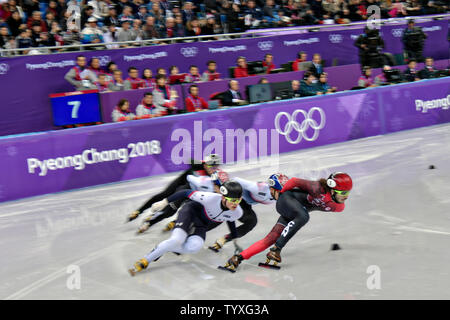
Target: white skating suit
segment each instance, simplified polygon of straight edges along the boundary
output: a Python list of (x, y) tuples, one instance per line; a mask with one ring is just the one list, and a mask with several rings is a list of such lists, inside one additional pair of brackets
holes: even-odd
[(237, 182), (242, 186), (243, 190), (243, 198), (248, 204), (253, 205), (260, 203), (263, 204), (270, 204), (275, 203), (275, 199), (272, 198), (269, 185), (265, 182), (254, 182), (239, 178), (233, 178), (233, 180)]
[(216, 193), (196, 191), (192, 191), (188, 196), (188, 198), (199, 203), (203, 206), (203, 212), (205, 216), (209, 221), (218, 222), (223, 222), (227, 221), (231, 222), (237, 220), (242, 217), (243, 213), (242, 209), (239, 205), (235, 210), (223, 210), (221, 203), (222, 195)]

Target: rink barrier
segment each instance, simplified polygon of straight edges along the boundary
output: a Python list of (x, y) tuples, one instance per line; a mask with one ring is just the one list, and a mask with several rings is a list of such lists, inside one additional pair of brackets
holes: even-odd
[[(115, 61), (126, 77), (128, 67), (134, 66), (141, 70), (150, 66), (154, 73), (159, 66), (168, 70), (171, 65), (178, 65), (181, 72), (187, 72), (190, 65), (197, 65), (202, 71), (206, 69), (206, 62), (211, 59), (218, 62), (218, 70), (223, 78), (229, 78), (228, 68), (235, 65), (238, 56), (245, 56), (248, 61), (262, 60), (266, 53), (274, 54), (274, 62), (278, 67), (283, 63), (295, 60), (299, 51), (306, 51), (310, 58), (314, 52), (321, 53), (327, 67), (338, 64), (339, 66), (358, 63), (358, 50), (354, 45), (355, 40), (363, 32), (363, 26), (349, 30), (336, 30), (253, 38), (220, 41), (185, 43), (109, 50), (85, 51), (81, 53), (89, 60), (93, 57), (98, 57), (103, 68), (108, 62)], [(0, 58), (0, 86), (3, 92), (8, 92), (8, 98), (3, 101), (2, 107), (9, 112), (3, 112), (0, 122), (0, 136), (19, 133), (45, 131), (53, 129), (50, 105), (48, 95), (52, 93), (68, 92), (73, 90), (72, 86), (64, 80), (65, 73), (74, 66), (76, 57), (80, 52), (69, 52), (51, 55), (24, 56), (8, 58)], [(426, 41), (424, 54), (438, 59), (448, 59), (449, 55), (447, 36), (448, 30), (448, 20), (418, 23), (426, 32), (429, 37)], [(394, 54), (402, 53), (401, 32), (405, 27), (405, 23), (394, 25), (385, 25), (380, 28), (386, 44), (385, 51)]]
[(320, 146), (404, 130), (450, 122), (450, 77), (405, 84), (338, 93), (331, 95), (289, 100), (203, 112), (80, 128), (4, 138), (0, 139), (0, 201), (5, 201), (97, 185), (163, 174), (185, 169), (190, 158), (201, 159), (205, 153), (215, 152), (220, 153), (227, 164), (246, 159), (253, 159)]

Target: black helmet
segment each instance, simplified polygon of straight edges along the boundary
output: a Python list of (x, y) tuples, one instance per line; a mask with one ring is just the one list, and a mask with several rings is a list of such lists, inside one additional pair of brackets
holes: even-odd
[(222, 195), (226, 197), (235, 199), (243, 197), (242, 196), (243, 190), (241, 185), (238, 182), (234, 181), (227, 181), (220, 187), (220, 191)]
[(217, 154), (211, 154), (207, 156), (203, 162), (208, 165), (213, 166), (217, 166), (222, 164), (221, 157)]

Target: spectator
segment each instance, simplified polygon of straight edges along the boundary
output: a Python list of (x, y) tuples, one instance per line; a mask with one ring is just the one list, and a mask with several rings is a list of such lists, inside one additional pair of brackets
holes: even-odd
[(166, 71), (165, 69), (160, 67), (161, 68), (157, 68), (157, 72), (156, 70), (157, 76), (159, 75), (163, 75), (166, 76)]
[(321, 63), (321, 56), (319, 53), (315, 53), (313, 56), (313, 60), (311, 62), (311, 66), (309, 67), (309, 71), (313, 73), (316, 78), (320, 77), (319, 76), (323, 71), (323, 67)]
[(134, 120), (136, 118), (135, 114), (131, 112), (129, 108), (130, 104), (128, 100), (126, 99), (121, 99), (118, 104), (116, 108), (113, 111), (111, 116), (114, 122), (118, 122), (130, 120)]
[(385, 75), (385, 72), (391, 70), (391, 68), (389, 65), (385, 65), (383, 68), (383, 72), (378, 75), (374, 78), (374, 83), (378, 86), (389, 84), (389, 82)]
[(214, 60), (211, 60), (207, 62), (207, 69), (202, 75), (201, 81), (209, 81), (220, 80), (220, 73), (216, 72), (217, 64)]
[(57, 21), (53, 21), (51, 25), (50, 32), (50, 34), (54, 39), (56, 43), (56, 45), (61, 46), (65, 45), (63, 35), (61, 29), (61, 28)]
[(245, 11), (244, 12), (244, 22), (247, 29), (258, 28), (261, 23), (263, 19), (263, 14), (262, 9), (256, 6), (256, 2), (253, 0), (249, 0), (247, 3), (247, 7)]
[(302, 97), (309, 96), (321, 95), (322, 93), (317, 90), (316, 82), (317, 80), (315, 76), (312, 72), (308, 71), (307, 70), (304, 74), (304, 78), (301, 82), (300, 87), (300, 92)]
[(87, 26), (82, 30), (81, 35), (81, 42), (84, 44), (89, 44), (102, 43), (103, 41), (103, 32), (98, 28), (97, 23), (97, 19), (93, 17), (90, 17), (87, 22)]
[(145, 23), (142, 28), (143, 30), (143, 34), (144, 40), (151, 39), (158, 39), (160, 36), (156, 26), (155, 25), (155, 18), (152, 16), (148, 16), (146, 19)]
[(109, 83), (110, 83), (107, 78), (106, 74), (102, 73), (100, 74), (99, 74), (96, 82), (94, 83), (99, 91), (100, 92), (110, 91), (109, 90)]
[(297, 56), (297, 58), (292, 64), (292, 70), (295, 71), (306, 71), (309, 66), (309, 62), (307, 62), (307, 53), (303, 51), (300, 51)]
[(191, 37), (199, 36), (202, 34), (202, 30), (199, 25), (199, 21), (196, 19), (192, 19), (192, 20), (187, 22), (187, 29), (186, 36)]
[(419, 62), (423, 62), (423, 52), (425, 40), (427, 36), (420, 27), (415, 26), (414, 20), (410, 19), (408, 22), (407, 28), (403, 31), (402, 38), (402, 42), (404, 47), (404, 51), (407, 60), (414, 59)]
[(302, 96), (301, 94), (300, 85), (300, 81), (298, 80), (292, 80), (291, 83), (291, 89), (289, 93), (289, 97), (292, 98), (297, 98)]
[(229, 9), (226, 16), (226, 19), (228, 24), (229, 32), (232, 33), (237, 32), (241, 32), (245, 30), (244, 18), (241, 14), (239, 5), (235, 3), (233, 3), (230, 11)]
[(263, 8), (263, 13), (264, 19), (268, 22), (269, 26), (274, 27), (276, 27), (278, 23), (280, 20), (277, 13), (279, 6), (274, 3), (274, 0), (266, 0), (266, 4)]
[(112, 24), (107, 27), (107, 29), (108, 31), (103, 35), (104, 41), (107, 45), (105, 46), (109, 49), (116, 49), (120, 47), (119, 45), (115, 44), (110, 44), (114, 42), (118, 42), (117, 34), (118, 35), (116, 27), (114, 24)]
[(202, 35), (215, 35), (215, 29), (216, 21), (214, 17), (215, 16), (211, 16), (206, 19), (206, 24), (202, 27), (201, 32)]
[(362, 69), (362, 75), (359, 77), (358, 82), (358, 86), (364, 88), (370, 87), (374, 87), (376, 86), (371, 75), (372, 75), (372, 68), (369, 66), (364, 66)]
[(111, 61), (107, 64), (106, 68), (105, 73), (109, 82), (112, 82), (113, 80), (113, 74), (115, 70), (118, 70), (117, 64), (115, 62)]
[[(16, 49), (17, 47), (17, 43), (14, 37), (10, 36), (7, 43), (4, 46), (5, 49), (8, 50)], [(17, 55), (19, 53), (16, 51), (9, 51), (2, 54), (2, 56), (6, 56), (9, 57)]]
[(199, 68), (197, 66), (193, 65), (191, 65), (189, 69), (189, 72), (184, 79), (184, 82), (189, 83), (193, 82), (197, 82), (201, 81), (201, 77), (199, 72)]
[(165, 38), (164, 39), (168, 38), (172, 38), (176, 36), (175, 21), (175, 19), (171, 17), (170, 17), (166, 19), (165, 27), (162, 29), (161, 34), (161, 38)]
[(86, 67), (86, 59), (83, 55), (79, 55), (76, 59), (76, 66), (72, 67), (66, 74), (64, 79), (74, 86), (77, 91), (80, 90), (96, 89), (96, 86), (94, 84), (95, 79), (92, 78), (92, 74)]
[(40, 5), (39, 0), (32, 0), (30, 1), (24, 2), (24, 7), (26, 12), (26, 16), (31, 17), (33, 12), (40, 12)]
[(18, 11), (13, 11), (11, 15), (7, 20), (8, 27), (10, 32), (13, 37), (17, 37), (18, 36), (20, 32), (19, 28), (23, 23), (22, 19)]
[(92, 78), (95, 83), (98, 79), (98, 77), (99, 75), (104, 73), (105, 72), (101, 69), (100, 62), (99, 58), (94, 57), (92, 58), (91, 58), (88, 69), (89, 70), (92, 72)]
[(438, 73), (438, 71), (434, 66), (434, 59), (431, 57), (426, 57), (425, 60), (425, 65), (423, 69), (419, 71), (419, 73), (418, 74), (420, 79), (428, 79), (437, 77)]
[(326, 72), (322, 72), (319, 76), (319, 78), (317, 84), (317, 91), (322, 93), (323, 94), (332, 93), (337, 91), (337, 88), (335, 87), (331, 87), (328, 83), (328, 75)]
[(404, 72), (404, 79), (409, 82), (417, 81), (420, 80), (418, 73), (418, 72), (416, 69), (417, 63), (415, 59), (411, 59), (408, 63), (408, 67)]
[(124, 6), (122, 13), (122, 14), (119, 15), (118, 20), (120, 24), (122, 24), (126, 21), (127, 21), (131, 24), (134, 19), (134, 14), (133, 16), (132, 8), (129, 6)]
[(195, 112), (205, 110), (209, 109), (208, 108), (208, 104), (203, 98), (199, 96), (199, 89), (197, 85), (191, 85), (189, 88), (189, 94), (188, 96), (185, 100), (185, 104), (187, 112)]
[(109, 7), (108, 11), (108, 15), (104, 20), (104, 24), (107, 26), (115, 25), (116, 27), (119, 26), (119, 22), (117, 14), (117, 10), (113, 7)]
[(30, 29), (31, 29), (33, 25), (40, 25), (41, 29), (41, 31), (46, 32), (47, 32), (47, 28), (46, 23), (42, 19), (42, 15), (40, 11), (35, 11), (31, 14), (33, 15), (28, 19), (27, 23), (27, 27)]
[(91, 18), (95, 18), (96, 20), (98, 19), (94, 17), (93, 12), (94, 14), (94, 9), (93, 7), (88, 5), (82, 10), (80, 22), (82, 28), (84, 26), (90, 21), (87, 21)]
[(129, 67), (128, 69), (128, 73), (129, 77), (124, 81), (124, 90), (129, 90), (143, 88), (144, 84), (143, 80), (137, 76), (139, 75), (138, 70), (136, 67)]
[(9, 31), (7, 27), (6, 26), (2, 26), (1, 28), (0, 26), (0, 49), (4, 49), (6, 44), (8, 43), (9, 37)]
[(178, 97), (175, 91), (170, 89), (170, 88), (166, 83), (166, 76), (161, 74), (156, 76), (156, 86), (153, 92), (153, 97), (154, 103), (157, 108), (164, 108), (166, 112), (172, 114), (176, 112), (176, 100)]
[(139, 8), (139, 10), (135, 17), (137, 19), (141, 20), (143, 25), (145, 23), (147, 18), (149, 15), (147, 11), (147, 7), (145, 5), (141, 5)]
[[(46, 32), (41, 32), (39, 35), (40, 39), (38, 47), (53, 47), (57, 44), (56, 43), (53, 37)], [(48, 49), (44, 50), (46, 51), (40, 50), (40, 52), (45, 53), (50, 53), (50, 50)]]
[(33, 42), (33, 47), (38, 47), (40, 42), (41, 41), (40, 34), (42, 31), (41, 25), (39, 23), (35, 22), (34, 22), (32, 26), (31, 33), (31, 38)]
[(222, 93), (222, 105), (225, 106), (236, 106), (245, 104), (246, 102), (242, 97), (241, 93), (239, 91), (239, 82), (236, 80), (230, 80), (228, 85), (229, 89), (226, 91)]
[(170, 73), (169, 77), (169, 81), (170, 85), (179, 84), (180, 84), (185, 81), (186, 74), (181, 74), (179, 73), (179, 69), (178, 67), (173, 65), (169, 69), (169, 73)]
[(108, 86), (109, 90), (114, 91), (120, 91), (124, 90), (124, 81), (122, 77), (122, 71), (120, 70), (114, 70), (113, 73), (113, 77), (112, 81), (109, 82)]
[(269, 53), (268, 52), (265, 56), (264, 60), (262, 63), (263, 67), (266, 69), (266, 73), (269, 74), (270, 74), (271, 70), (275, 69), (276, 67), (274, 63), (273, 62), (273, 55)]
[(165, 110), (164, 108), (160, 108), (156, 107), (153, 103), (153, 94), (150, 92), (145, 92), (144, 97), (139, 105), (137, 106), (136, 111), (136, 116), (140, 119), (150, 118), (155, 117), (161, 115)]
[(154, 89), (155, 85), (155, 79), (153, 78), (151, 69), (147, 68), (145, 68), (142, 74), (143, 88), (147, 88)]
[(234, 78), (249, 77), (247, 65), (246, 58), (241, 56), (237, 60), (237, 65), (238, 65), (234, 70)]
[(187, 22), (192, 20), (196, 17), (194, 12), (193, 9), (193, 3), (191, 2), (185, 2), (185, 3), (181, 12), (182, 14), (184, 24), (187, 24)]
[(183, 23), (182, 16), (180, 15), (175, 17), (174, 25), (175, 31), (175, 37), (186, 37), (187, 35), (187, 31), (184, 24)]
[[(136, 36), (133, 30), (130, 29), (130, 21), (126, 20), (125, 19), (122, 23), (121, 28), (118, 32), (117, 34), (117, 38), (118, 42), (134, 41), (136, 38)], [(128, 44), (122, 44), (121, 47), (127, 47), (130, 45)]]

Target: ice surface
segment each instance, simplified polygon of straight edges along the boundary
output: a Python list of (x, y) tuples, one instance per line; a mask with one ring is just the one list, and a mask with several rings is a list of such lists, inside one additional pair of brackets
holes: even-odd
[[(354, 186), (344, 214), (313, 212), (309, 223), (296, 234), (282, 252), (283, 262), (279, 271), (260, 268), (257, 263), (264, 261), (264, 252), (241, 264), (235, 274), (218, 270), (234, 252), (233, 244), (227, 244), (219, 254), (205, 248), (227, 231), (226, 224), (208, 233), (204, 250), (194, 255), (180, 257), (169, 253), (151, 265), (147, 271), (132, 278), (127, 272), (127, 268), (169, 235), (161, 231), (168, 219), (153, 227), (141, 236), (134, 235), (140, 220), (125, 224), (125, 217), (177, 175), (172, 174), (33, 198), (0, 204), (0, 298), (7, 299), (332, 299), (450, 299), (450, 160), (450, 125), (442, 125), (311, 149), (280, 156), (280, 172), (312, 179), (326, 176), (332, 171), (347, 171), (354, 178)], [(266, 236), (279, 216), (273, 206), (254, 206), (259, 221), (255, 229), (238, 242), (243, 248)], [(272, 172), (259, 165), (236, 164), (225, 168), (231, 175), (257, 180), (266, 179)], [(379, 268), (380, 289), (368, 289), (367, 279), (373, 276), (370, 266)], [(71, 287), (73, 265), (80, 270), (80, 289)], [(330, 251), (332, 243), (338, 243), (343, 250)], [(428, 169), (433, 163), (435, 170)]]

